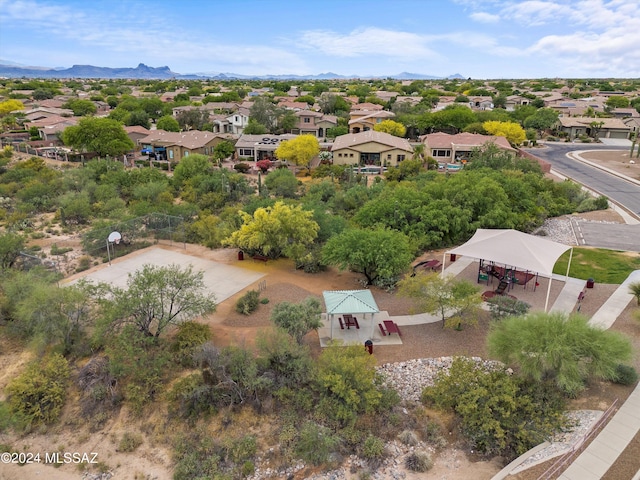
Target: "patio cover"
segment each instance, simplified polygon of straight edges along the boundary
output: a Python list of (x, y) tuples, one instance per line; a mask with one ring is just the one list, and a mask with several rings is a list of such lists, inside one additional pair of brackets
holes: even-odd
[[(491, 261), (509, 266), (513, 266), (528, 270), (550, 278), (545, 307), (545, 312), (547, 308), (554, 265), (562, 254), (570, 249), (572, 254), (572, 247), (511, 229), (478, 229), (472, 238), (464, 244), (445, 253), (467, 256)], [(568, 276), (571, 261), (570, 257), (566, 275)]]
[[(372, 320), (375, 313), (379, 313), (379, 309), (370, 290), (345, 290), (343, 291), (324, 291), (323, 295), (327, 313), (330, 319), (331, 331), (331, 338), (333, 338), (333, 316), (345, 314), (371, 314)], [(373, 321), (372, 324), (372, 336), (373, 334)]]

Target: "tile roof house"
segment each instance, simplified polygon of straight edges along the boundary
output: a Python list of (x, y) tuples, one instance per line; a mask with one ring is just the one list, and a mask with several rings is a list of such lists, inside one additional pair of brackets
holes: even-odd
[(125, 126), (123, 127), (129, 138), (133, 141), (136, 146), (140, 145), (140, 140), (144, 138), (148, 137), (151, 131), (139, 125), (133, 126)]
[(319, 138), (322, 138), (326, 136), (326, 130), (337, 126), (337, 117), (310, 110), (303, 110), (295, 112), (296, 119), (296, 124), (291, 133), (296, 134), (311, 134)]
[(516, 152), (511, 146), (505, 137), (484, 135), (471, 133), (459, 133), (455, 135), (441, 132), (421, 136), (420, 140), (425, 146), (425, 153), (440, 162), (464, 161), (468, 159), (473, 149), (481, 147), (487, 143), (492, 143), (504, 150)]
[[(631, 127), (625, 124), (621, 119), (615, 118), (581, 117), (560, 117), (556, 125), (557, 129), (565, 133), (572, 139), (584, 134), (594, 138), (597, 134), (598, 138), (628, 139)], [(591, 125), (594, 121), (602, 125), (596, 129)]]
[(169, 132), (162, 130), (151, 130), (149, 135), (139, 140), (139, 144), (156, 154), (160, 159), (167, 160), (174, 163), (191, 154), (197, 154), (212, 155), (214, 147), (223, 141), (230, 139), (230, 137), (226, 135), (200, 131), (195, 130), (182, 132)]
[(297, 137), (297, 135), (289, 134), (278, 135), (268, 134), (255, 135), (251, 134), (242, 134), (235, 144), (236, 154), (238, 158), (253, 161), (258, 161), (264, 159), (274, 159), (274, 152), (283, 140), (290, 140)]
[(374, 111), (362, 110), (351, 110), (350, 115), (351, 118), (348, 123), (351, 133), (358, 133), (364, 131), (372, 130), (376, 124), (380, 123), (385, 120), (394, 118), (395, 114), (391, 112), (383, 110)]
[(406, 139), (394, 136), (387, 133), (368, 130), (363, 132), (347, 134), (336, 137), (332, 147), (333, 161), (334, 165), (364, 165), (387, 166), (396, 166), (402, 161), (410, 157), (413, 153), (413, 149)]
[(35, 120), (24, 123), (24, 128), (28, 130), (33, 127), (37, 128), (41, 139), (44, 141), (53, 142), (59, 141), (59, 136), (66, 127), (76, 125), (79, 119), (71, 117), (64, 117), (57, 115), (46, 116)]
[(474, 110), (491, 110), (494, 108), (493, 99), (491, 96), (469, 96), (468, 98), (469, 102), (469, 106)]

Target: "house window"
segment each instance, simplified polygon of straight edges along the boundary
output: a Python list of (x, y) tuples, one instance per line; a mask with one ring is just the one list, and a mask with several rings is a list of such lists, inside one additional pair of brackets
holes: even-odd
[(392, 158), (392, 154), (387, 154), (387, 160), (391, 160)]
[(405, 160), (405, 155), (403, 154), (398, 154), (397, 157), (397, 162), (400, 162)]
[(251, 149), (240, 149), (239, 155), (242, 157), (252, 157), (253, 155), (253, 150)]
[(338, 153), (338, 157), (342, 157), (342, 153)]
[(185, 151), (184, 153), (184, 157), (188, 157), (190, 152), (189, 151)]
[(353, 155), (355, 154), (351, 153), (350, 152), (349, 157), (353, 158), (355, 156)]
[(235, 116), (234, 119), (235, 122), (239, 122), (239, 116)]
[(174, 153), (172, 149), (170, 150), (169, 151), (169, 158), (172, 159), (174, 158)]
[(310, 118), (308, 117), (304, 117), (303, 120), (304, 123), (310, 123)]
[(433, 150), (433, 156), (436, 157), (450, 157), (451, 155), (451, 151), (449, 150)]

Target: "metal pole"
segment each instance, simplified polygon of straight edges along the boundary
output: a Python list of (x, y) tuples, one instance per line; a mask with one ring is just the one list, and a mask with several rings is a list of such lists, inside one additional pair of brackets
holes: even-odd
[(111, 260), (109, 248), (109, 241), (107, 238), (106, 247), (107, 245), (108, 261), (108, 262), (111, 267)]

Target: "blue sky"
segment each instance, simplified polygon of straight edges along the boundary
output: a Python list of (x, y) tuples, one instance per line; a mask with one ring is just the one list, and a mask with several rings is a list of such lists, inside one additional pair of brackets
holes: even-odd
[(227, 72), (251, 75), (280, 74), (317, 74), (331, 71), (343, 75), (389, 75), (406, 72), (443, 76), (459, 73), (466, 77), (483, 78), (594, 77), (640, 77), (640, 6), (638, 0), (367, 0), (175, 0), (0, 0), (0, 59), (26, 65), (61, 67), (82, 64), (112, 67), (135, 67), (139, 62), (155, 67), (167, 65), (176, 73)]

